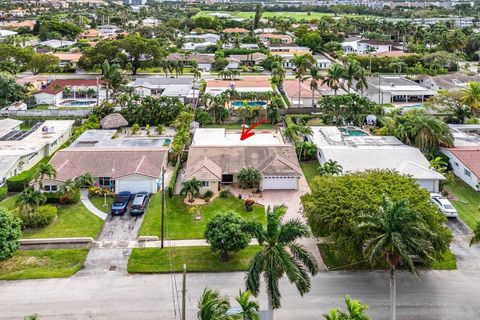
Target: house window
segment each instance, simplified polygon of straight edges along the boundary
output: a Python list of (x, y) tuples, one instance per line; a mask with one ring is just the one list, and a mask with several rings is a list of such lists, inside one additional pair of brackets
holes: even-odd
[(200, 181), (201, 188), (202, 187), (208, 187), (210, 186), (210, 182), (208, 181)]
[(99, 177), (99, 185), (102, 187), (110, 187), (111, 179), (110, 177)]
[(51, 147), (53, 147), (57, 145), (58, 141), (56, 139), (55, 141), (51, 143)]
[(44, 187), (44, 191), (47, 192), (56, 192), (57, 190), (57, 185), (45, 185)]
[(29, 161), (36, 157), (38, 154), (36, 151), (35, 153), (31, 154), (28, 159), (28, 161)]
[(464, 174), (469, 177), (471, 177), (471, 172), (469, 170), (465, 169), (464, 170)]

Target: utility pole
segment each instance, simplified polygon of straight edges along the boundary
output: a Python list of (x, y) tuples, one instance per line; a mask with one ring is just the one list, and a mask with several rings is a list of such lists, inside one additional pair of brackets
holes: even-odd
[(162, 167), (162, 199), (161, 218), (161, 249), (165, 248), (164, 247), (164, 224), (165, 220), (164, 217), (165, 199), (165, 185), (164, 181), (165, 169), (166, 168)]
[(183, 264), (183, 274), (182, 293), (182, 311), (181, 318), (182, 320), (186, 320), (186, 264)]

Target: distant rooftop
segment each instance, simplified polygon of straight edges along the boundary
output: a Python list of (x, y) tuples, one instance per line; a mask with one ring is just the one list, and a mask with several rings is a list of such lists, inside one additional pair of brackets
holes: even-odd
[(449, 126), (451, 130), (454, 137), (454, 143), (455, 147), (459, 147), (476, 146), (480, 147), (480, 124), (450, 124)]
[(117, 130), (86, 130), (69, 148), (165, 148), (164, 146), (166, 139), (165, 137), (133, 137), (129, 136), (125, 137), (113, 138)]
[(261, 146), (282, 145), (284, 142), (280, 134), (273, 131), (256, 131), (254, 135), (243, 141), (240, 140), (241, 134), (241, 130), (235, 131), (228, 131), (223, 128), (201, 128), (195, 130), (195, 132), (192, 144), (196, 146), (248, 146), (250, 145)]

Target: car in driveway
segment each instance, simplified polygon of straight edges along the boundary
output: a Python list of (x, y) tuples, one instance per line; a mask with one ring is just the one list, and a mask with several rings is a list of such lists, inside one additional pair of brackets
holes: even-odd
[(111, 210), (111, 214), (114, 215), (121, 215), (125, 213), (126, 213), (131, 197), (131, 193), (127, 191), (123, 191), (123, 192), (118, 193), (115, 197)]
[(148, 202), (148, 192), (138, 192), (134, 197), (132, 204), (130, 208), (130, 214), (133, 215), (140, 215), (144, 213), (146, 209)]
[(453, 218), (458, 217), (458, 213), (457, 211), (448, 199), (447, 199), (440, 194), (435, 193), (431, 193), (431, 200), (439, 209), (446, 217)]

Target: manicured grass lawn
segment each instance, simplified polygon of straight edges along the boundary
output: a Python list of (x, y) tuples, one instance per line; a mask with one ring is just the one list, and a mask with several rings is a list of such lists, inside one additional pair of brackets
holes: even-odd
[[(264, 12), (262, 15), (263, 18), (269, 18), (273, 17), (284, 18), (293, 18), (297, 20), (308, 20), (317, 19), (323, 16), (333, 16), (333, 14), (331, 13), (311, 12), (309, 15), (308, 12), (288, 12), (282, 11), (280, 12)], [(221, 12), (230, 14), (234, 17), (247, 19), (249, 18), (253, 18), (256, 13), (252, 11), (250, 12)], [(202, 16), (210, 16), (209, 14), (218, 11), (200, 11), (195, 17)], [(353, 16), (346, 14), (339, 14), (339, 16)]]
[[(235, 123), (234, 124), (230, 123), (231, 124), (209, 124), (204, 127), (207, 128), (224, 128), (230, 130), (241, 130), (242, 128), (242, 124), (238, 123), (239, 124)], [(269, 124), (265, 123), (267, 124), (262, 124), (256, 127), (253, 131), (260, 130), (275, 130), (275, 125)]]
[(318, 175), (318, 170), (319, 164), (317, 160), (313, 160), (311, 161), (305, 161), (300, 163), (305, 177), (306, 177), (308, 183), (311, 187), (314, 177)]
[(38, 279), (41, 278), (55, 278), (68, 277), (79, 271), (82, 267), (88, 253), (88, 249), (56, 249), (54, 250), (36, 250), (18, 251), (15, 256), (8, 260), (0, 262), (0, 280)]
[[(229, 211), (231, 210), (240, 214), (247, 220), (253, 219), (264, 223), (266, 222), (265, 211), (264, 207), (260, 205), (254, 205), (253, 212), (246, 212), (244, 209), (244, 201), (231, 196), (228, 198), (217, 198), (208, 204), (196, 206), (203, 218), (196, 222), (195, 216), (187, 212), (191, 207), (184, 204), (182, 196), (175, 195), (171, 198), (166, 198), (166, 219), (165, 233), (167, 239), (202, 239), (204, 231), (207, 221), (217, 213)], [(139, 234), (143, 236), (161, 236), (161, 194), (155, 194), (151, 199), (142, 225)]]
[(90, 200), (95, 207), (101, 211), (107, 213), (109, 213), (111, 209), (114, 199), (114, 197), (108, 197), (106, 198), (106, 202), (107, 206), (104, 206), (105, 201), (104, 197), (100, 196), (93, 196), (88, 198), (90, 199)]
[(80, 203), (73, 205), (58, 206), (58, 218), (51, 224), (44, 228), (29, 230), (24, 230), (22, 238), (46, 238), (69, 237), (91, 237), (95, 239), (102, 226), (103, 221), (89, 211)]
[[(389, 264), (385, 263), (381, 263), (372, 267), (368, 261), (358, 263), (351, 265), (349, 258), (344, 255), (338, 253), (331, 244), (318, 244), (318, 245), (323, 261), (329, 270), (333, 271), (340, 270), (358, 270), (381, 269), (387, 269)], [(431, 266), (417, 265), (418, 269), (447, 270), (456, 270), (457, 266), (455, 256), (448, 250), (444, 255), (443, 259), (434, 261)]]
[(468, 185), (459, 179), (456, 179), (454, 184), (447, 187), (447, 189), (459, 198), (457, 201), (452, 201), (452, 203), (457, 210), (461, 219), (471, 228), (474, 229), (478, 220), (480, 220), (480, 192), (474, 190)]
[(0, 207), (3, 207), (9, 210), (11, 210), (15, 209), (16, 206), (15, 203), (18, 195), (16, 194), (12, 194), (8, 196), (4, 199), (4, 200), (0, 202)]
[[(219, 255), (211, 253), (210, 247), (176, 247), (160, 249), (161, 248), (137, 248), (133, 249), (128, 262), (128, 272), (133, 273), (166, 273), (171, 271), (180, 272), (183, 270), (183, 264), (186, 264), (187, 272), (218, 272), (241, 271), (246, 270), (250, 261), (256, 253), (260, 250), (260, 246), (250, 246), (245, 249), (235, 254), (226, 262), (221, 261)], [(170, 260), (171, 258), (172, 270), (170, 270)]]

